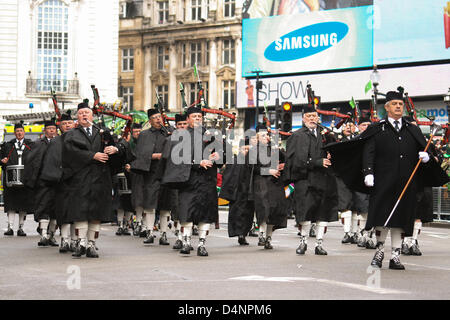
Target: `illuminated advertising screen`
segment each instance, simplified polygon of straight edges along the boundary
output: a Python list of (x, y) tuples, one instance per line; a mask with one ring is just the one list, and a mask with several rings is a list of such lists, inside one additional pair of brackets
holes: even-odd
[(390, 1), (386, 0), (362, 1), (343, 0), (329, 1), (313, 0), (309, 1), (291, 0), (275, 0), (273, 1), (253, 1), (244, 10), (243, 31), (242, 77), (255, 76), (254, 71), (262, 71), (261, 75), (277, 75), (308, 72), (369, 67), (375, 64), (384, 65), (444, 60), (450, 60), (450, 0), (402, 0)]

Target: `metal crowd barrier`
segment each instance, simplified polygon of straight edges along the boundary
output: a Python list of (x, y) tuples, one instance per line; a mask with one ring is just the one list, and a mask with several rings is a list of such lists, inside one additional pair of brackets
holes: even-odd
[(433, 193), (433, 211), (435, 215), (435, 221), (442, 222), (450, 222), (450, 192), (447, 188), (443, 187), (434, 187), (432, 191)]

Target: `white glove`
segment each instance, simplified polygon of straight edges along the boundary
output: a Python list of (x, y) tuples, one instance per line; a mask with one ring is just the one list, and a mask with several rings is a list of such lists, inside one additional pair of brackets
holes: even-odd
[(365, 176), (364, 181), (365, 185), (368, 187), (373, 187), (374, 185), (374, 175), (370, 174), (369, 174)]
[(426, 163), (428, 162), (430, 158), (429, 159), (429, 154), (426, 152), (419, 152), (419, 159), (421, 159), (422, 163)]

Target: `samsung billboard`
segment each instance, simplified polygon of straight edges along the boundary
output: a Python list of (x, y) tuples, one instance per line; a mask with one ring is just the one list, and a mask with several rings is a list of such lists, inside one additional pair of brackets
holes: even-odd
[(317, 5), (309, 5), (315, 1), (294, 1), (297, 5), (287, 6), (286, 1), (255, 1), (243, 11), (250, 19), (243, 19), (243, 62), (242, 71), (243, 77), (254, 76), (254, 71), (261, 70), (263, 75), (275, 75), (330, 70), (370, 67), (374, 64), (383, 65), (450, 59), (450, 2), (446, 0), (433, 0), (429, 1), (409, 0), (341, 1), (316, 1)]

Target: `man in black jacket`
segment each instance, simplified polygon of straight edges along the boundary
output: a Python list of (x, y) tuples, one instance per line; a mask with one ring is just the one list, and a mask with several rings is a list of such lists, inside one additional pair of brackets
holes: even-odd
[[(13, 227), (16, 213), (19, 213), (19, 227), (17, 232), (17, 236), (27, 236), (23, 229), (24, 222), (27, 214), (33, 212), (34, 200), (33, 190), (27, 187), (20, 187), (14, 186), (8, 187), (6, 183), (7, 170), (8, 166), (21, 165), (26, 166), (27, 162), (26, 158), (29, 152), (32, 150), (34, 142), (25, 138), (25, 133), (23, 125), (23, 121), (14, 125), (14, 130), (15, 138), (3, 144), (1, 148), (1, 159), (4, 194), (4, 210), (7, 214), (8, 220), (8, 228), (4, 235), (13, 236)], [(23, 175), (23, 170), (21, 171)]]
[[(448, 181), (448, 177), (435, 160), (427, 153), (422, 151), (426, 147), (426, 142), (419, 128), (402, 117), (404, 108), (402, 96), (399, 92), (390, 91), (386, 95), (386, 105), (387, 117), (379, 122), (368, 127), (366, 131), (353, 141), (326, 146), (333, 158), (335, 168), (341, 175), (350, 188), (360, 192), (370, 193), (369, 208), (366, 230), (375, 227), (377, 239), (377, 250), (371, 263), (373, 267), (381, 268), (384, 257), (384, 245), (387, 235), (390, 229), (392, 251), (389, 269), (403, 270), (404, 268), (399, 259), (402, 236), (412, 236), (417, 204), (417, 192), (420, 185), (427, 186), (439, 186), (444, 184)], [(394, 207), (415, 166), (420, 158), (422, 163), (400, 202), (393, 212)]]
[(114, 158), (125, 152), (114, 145), (105, 146), (105, 136), (93, 123), (93, 112), (86, 103), (80, 103), (77, 109), (78, 127), (66, 133), (64, 137), (62, 156), (63, 178), (65, 186), (65, 201), (71, 205), (66, 207), (68, 218), (74, 222), (78, 240), (77, 248), (73, 256), (80, 257), (86, 253), (86, 257), (98, 258), (94, 242), (98, 238), (101, 222), (110, 222), (111, 218), (112, 198), (112, 180), (111, 175)]
[(53, 119), (44, 123), (44, 136), (40, 140), (36, 141), (33, 149), (27, 157), (28, 164), (24, 170), (24, 175), (25, 185), (33, 189), (34, 193), (34, 220), (39, 223), (39, 229), (42, 236), (37, 246), (58, 246), (54, 236), (56, 230), (55, 195), (55, 190), (52, 184), (41, 179), (41, 175), (44, 162), (44, 158), (47, 152), (50, 142), (57, 134), (56, 124)]
[(324, 138), (317, 125), (319, 118), (318, 114), (314, 107), (306, 106), (303, 111), (303, 127), (295, 132), (287, 141), (287, 164), (288, 180), (295, 182), (295, 190), (293, 195), (296, 218), (297, 222), (301, 228), (301, 239), (300, 244), (296, 251), (299, 254), (305, 254), (307, 247), (307, 239), (312, 222), (316, 222), (317, 227), (315, 255), (328, 255), (322, 245), (324, 236), (328, 222), (335, 221), (338, 219), (337, 207), (338, 203), (336, 188), (336, 180), (329, 168), (331, 164), (330, 156), (322, 149), (324, 142)]

